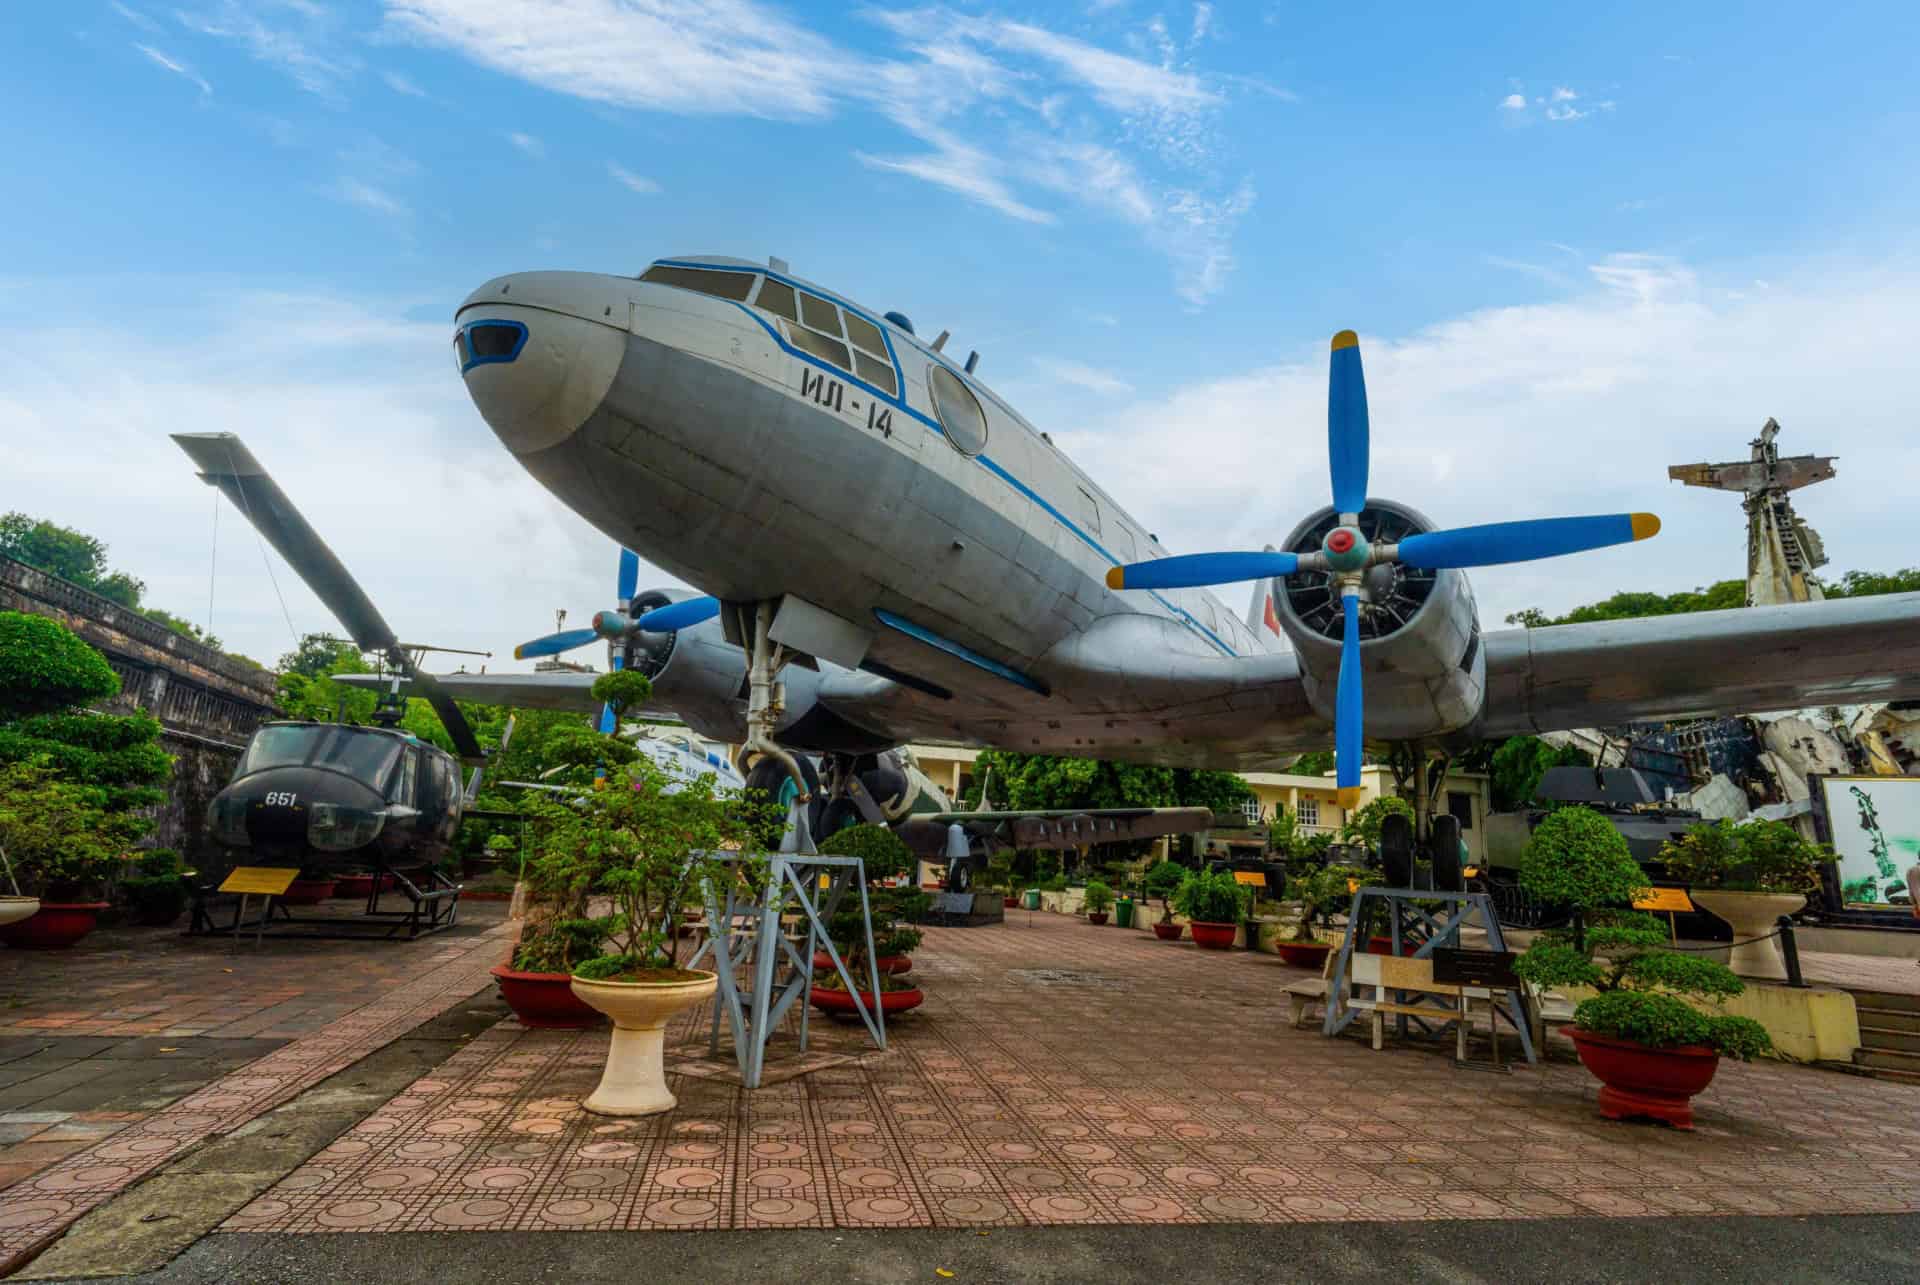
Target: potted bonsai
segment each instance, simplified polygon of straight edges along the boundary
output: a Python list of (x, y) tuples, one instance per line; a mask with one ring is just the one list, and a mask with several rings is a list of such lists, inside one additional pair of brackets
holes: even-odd
[[(913, 867), (913, 855), (902, 840), (884, 825), (860, 824), (837, 832), (818, 845), (821, 854), (859, 857), (865, 875), (874, 948), (871, 964), (881, 972), (881, 1008), (891, 1014), (920, 1006), (925, 996), (914, 984), (899, 979), (913, 968), (909, 953), (920, 944), (923, 935), (909, 924), (932, 904), (927, 894), (911, 886), (898, 888), (881, 886), (882, 882)], [(828, 927), (835, 948), (857, 986), (870, 985), (871, 970), (866, 947), (867, 922), (857, 897), (847, 894), (841, 900)], [(854, 1013), (858, 1010), (826, 951), (815, 951), (809, 999), (814, 1006), (828, 1013)], [(861, 1000), (871, 1007), (872, 992), (860, 989)]]
[(1711, 1001), (1739, 994), (1743, 983), (1725, 966), (1701, 956), (1664, 950), (1665, 930), (1653, 916), (1624, 908), (1647, 891), (1647, 876), (1629, 854), (1624, 838), (1604, 816), (1577, 805), (1555, 810), (1534, 830), (1522, 861), (1520, 884), (1547, 903), (1571, 912), (1570, 927), (1542, 932), (1515, 964), (1518, 977), (1537, 988), (1584, 986), (1599, 992), (1577, 1005), (1570, 1034), (1583, 1064), (1603, 1083), (1598, 1108), (1610, 1119), (1648, 1117), (1691, 1130), (1693, 1120), (1690, 1099), (1710, 1083), (1722, 1055), (1747, 1060), (1772, 1048), (1765, 1028), (1751, 1019), (1703, 1011), (1679, 997), (1689, 994)]
[(1020, 902), (1020, 893), (1025, 881), (1015, 872), (1012, 850), (1002, 849), (990, 856), (985, 873), (986, 887), (1002, 891), (1004, 909), (1016, 909)]
[(599, 957), (610, 929), (604, 920), (585, 917), (583, 904), (579, 914), (567, 915), (550, 900), (529, 903), (528, 916), (520, 938), (508, 962), (490, 969), (502, 996), (523, 1026), (550, 1029), (580, 1029), (600, 1024), (602, 1013), (583, 1001), (572, 989), (572, 971), (579, 965)]
[(1778, 918), (1801, 910), (1809, 894), (1818, 888), (1822, 853), (1785, 822), (1758, 820), (1736, 826), (1725, 819), (1693, 827), (1685, 836), (1665, 843), (1659, 854), (1670, 876), (1688, 883), (1691, 900), (1730, 925), (1734, 941), (1728, 964), (1737, 975), (1785, 981), (1785, 966), (1773, 933)]
[(285, 905), (315, 905), (333, 895), (335, 881), (331, 872), (324, 867), (308, 865), (301, 868), (280, 898)]
[(1153, 924), (1155, 936), (1162, 940), (1179, 940), (1183, 934), (1183, 928), (1174, 922), (1171, 900), (1188, 873), (1185, 868), (1170, 860), (1161, 860), (1149, 869), (1143, 877), (1142, 884), (1145, 895), (1159, 898), (1162, 909), (1161, 917)]
[(541, 854), (564, 868), (553, 873), (567, 891), (610, 901), (613, 913), (599, 920), (613, 953), (574, 964), (570, 989), (585, 1003), (610, 1017), (615, 1027), (600, 1085), (582, 1104), (590, 1112), (625, 1117), (669, 1110), (677, 1101), (666, 1085), (663, 1060), (665, 1025), (677, 1012), (711, 998), (718, 984), (714, 972), (680, 968), (681, 938), (676, 930), (685, 907), (698, 903), (707, 889), (756, 871), (719, 860), (718, 850), (750, 840), (761, 823), (760, 810), (719, 795), (715, 776), (677, 779), (648, 756), (638, 756), (608, 776), (604, 785), (559, 805), (545, 805), (540, 836)]
[(1114, 894), (1112, 888), (1101, 880), (1092, 880), (1086, 885), (1083, 904), (1089, 923), (1096, 926), (1105, 925), (1109, 916), (1109, 912), (1114, 903)]
[(1299, 914), (1299, 920), (1292, 938), (1275, 942), (1276, 951), (1283, 961), (1296, 966), (1317, 969), (1323, 966), (1332, 943), (1320, 940), (1315, 931), (1316, 921), (1324, 923), (1332, 910), (1350, 904), (1351, 894), (1349, 883), (1354, 873), (1346, 867), (1327, 865), (1290, 880)]
[(102, 895), (125, 850), (144, 828), (142, 820), (126, 813), (110, 813), (99, 801), (99, 791), (59, 779), (51, 770), (33, 762), (0, 763), (0, 850), (23, 899), (12, 904), (23, 909), (27, 900), (38, 902), (31, 912), (0, 927), (0, 939), (15, 948), (54, 949), (69, 947), (93, 930), (99, 912), (109, 907)]
[(131, 873), (124, 874), (119, 883), (119, 890), (135, 923), (145, 926), (163, 927), (174, 923), (186, 907), (190, 898), (187, 876), (177, 851), (170, 848), (156, 848), (134, 854)]
[(1245, 917), (1250, 899), (1249, 891), (1227, 871), (1189, 871), (1173, 896), (1173, 907), (1186, 916), (1196, 945), (1208, 949), (1231, 949), (1238, 925)]

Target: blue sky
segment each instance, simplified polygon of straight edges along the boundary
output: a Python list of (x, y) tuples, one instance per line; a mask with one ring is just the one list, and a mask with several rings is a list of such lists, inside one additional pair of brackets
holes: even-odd
[[(904, 7), (640, 0), (76, 3), (10, 10), (9, 155), (0, 292), (16, 341), (0, 364), (0, 446), (21, 463), (0, 501), (100, 532), (163, 606), (204, 617), (212, 514), (163, 432), (217, 426), (246, 434), (397, 620), (424, 617), (494, 647), (547, 628), (551, 607), (603, 607), (606, 545), (520, 475), (471, 411), (444, 351), (452, 307), (484, 278), (532, 266), (632, 272), (657, 255), (703, 251), (786, 257), (799, 273), (982, 351), (982, 374), (1178, 549), (1277, 539), (1322, 497), (1325, 336), (1349, 324), (1364, 335), (1375, 407), (1376, 487), (1452, 523), (1607, 507), (1658, 508), (1670, 523), (1659, 548), (1479, 577), (1483, 614), (1568, 605), (1624, 587), (1683, 588), (1742, 569), (1734, 502), (1668, 488), (1666, 463), (1734, 456), (1769, 414), (1786, 425), (1785, 449), (1840, 453), (1840, 477), (1805, 502), (1840, 568), (1889, 566), (1920, 470), (1911, 431), (1916, 175), (1913, 5), (1568, 6), (1081, 3)], [(214, 630), (264, 659), (325, 618), (295, 587), (283, 614), (254, 553), (213, 575)], [(376, 507), (366, 480), (374, 468), (410, 479), (403, 514)], [(443, 556), (391, 557), (395, 537), (444, 549)]]

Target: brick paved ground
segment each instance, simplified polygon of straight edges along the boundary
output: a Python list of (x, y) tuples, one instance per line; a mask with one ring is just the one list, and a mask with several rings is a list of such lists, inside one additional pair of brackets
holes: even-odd
[(0, 993), (11, 996), (10, 1022), (0, 1030), (0, 1144), (0, 1262), (28, 1248), (208, 1136), (229, 1132), (370, 1053), (490, 983), (486, 970), (503, 958), (512, 931), (499, 902), (463, 909), (461, 927), (413, 942), (267, 940), (238, 946), (168, 930), (134, 929), (99, 932), (65, 952), (0, 951)]
[[(1764, 1213), (1920, 1210), (1920, 1088), (1789, 1066), (1727, 1064), (1697, 1104), (1698, 1131), (1602, 1121), (1593, 1110), (1597, 1087), (1561, 1040), (1551, 1063), (1505, 1077), (1455, 1069), (1443, 1054), (1390, 1044), (1386, 1052), (1285, 1027), (1278, 988), (1300, 974), (1268, 956), (1212, 953), (1061, 917), (1037, 915), (987, 929), (930, 929), (916, 963), (929, 1003), (892, 1026), (892, 1050), (749, 1093), (712, 1076), (673, 1075), (679, 1108), (644, 1122), (587, 1116), (576, 1104), (595, 1085), (608, 1036), (495, 1027), (230, 1219), (227, 1231), (926, 1226)], [(856, 1031), (832, 1027), (829, 1047), (857, 1048)]]

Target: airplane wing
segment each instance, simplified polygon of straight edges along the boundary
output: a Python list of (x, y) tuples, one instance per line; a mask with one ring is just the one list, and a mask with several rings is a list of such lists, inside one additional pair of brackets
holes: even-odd
[(1902, 594), (1493, 632), (1485, 635), (1487, 695), (1479, 733), (1489, 737), (1717, 714), (1747, 713), (1920, 698), (1920, 594)]

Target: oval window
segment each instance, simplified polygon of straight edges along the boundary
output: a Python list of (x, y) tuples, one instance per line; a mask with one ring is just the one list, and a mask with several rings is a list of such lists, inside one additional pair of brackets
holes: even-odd
[(979, 402), (962, 381), (943, 365), (934, 362), (929, 368), (928, 383), (938, 418), (949, 441), (966, 456), (977, 455), (985, 446), (988, 433), (986, 420)]

